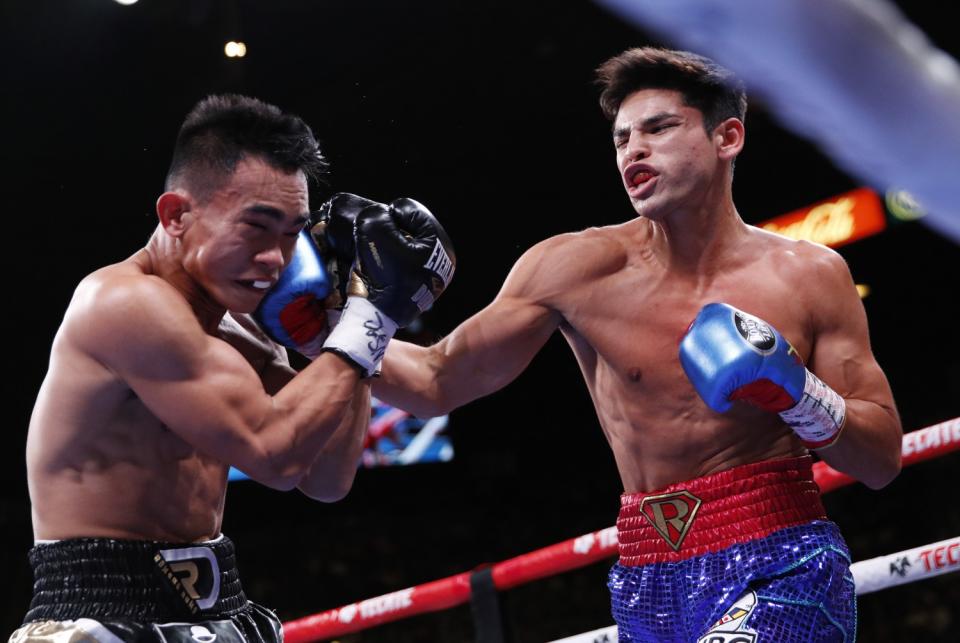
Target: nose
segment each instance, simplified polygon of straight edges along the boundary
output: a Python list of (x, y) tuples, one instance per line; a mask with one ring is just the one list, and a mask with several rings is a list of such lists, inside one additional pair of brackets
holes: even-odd
[(646, 158), (649, 154), (649, 148), (646, 141), (642, 135), (636, 132), (631, 132), (624, 151), (624, 162), (629, 163)]
[(273, 245), (258, 252), (254, 258), (255, 262), (269, 269), (278, 271), (284, 267), (286, 263), (286, 259), (279, 245)]

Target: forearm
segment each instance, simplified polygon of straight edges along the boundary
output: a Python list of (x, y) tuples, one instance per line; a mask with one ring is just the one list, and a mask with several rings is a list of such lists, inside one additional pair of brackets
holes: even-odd
[(553, 309), (512, 297), (501, 296), (489, 306), (463, 323), (439, 343), (428, 348), (392, 340), (383, 363), (382, 375), (374, 385), (374, 396), (423, 418), (439, 416), (504, 387), (521, 373), (559, 325), (560, 315)]
[(357, 386), (352, 403), (347, 414), (309, 469), (297, 486), (307, 496), (322, 502), (334, 502), (346, 496), (352, 486), (368, 428), (371, 411), (370, 402), (370, 381), (361, 381)]
[(336, 356), (328, 353), (319, 357), (272, 397), (270, 406), (258, 428), (254, 432), (258, 448), (274, 480), (272, 486), (291, 490), (301, 479), (319, 454), (330, 442), (350, 412), (359, 380), (357, 370)]
[(443, 387), (439, 385), (439, 358), (435, 353), (441, 349), (437, 347), (426, 347), (395, 340), (388, 347), (382, 366), (381, 376), (374, 381), (374, 393), (380, 400), (420, 417), (433, 417), (442, 415), (450, 410)]
[(839, 437), (832, 445), (816, 451), (817, 455), (834, 468), (859, 480), (871, 488), (878, 489), (891, 482), (900, 470), (902, 443), (902, 430), (898, 414), (894, 408), (887, 408), (873, 402), (855, 399), (846, 399), (846, 418)]

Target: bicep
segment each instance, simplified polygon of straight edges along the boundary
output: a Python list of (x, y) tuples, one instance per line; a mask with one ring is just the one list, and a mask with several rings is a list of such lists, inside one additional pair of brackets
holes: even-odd
[(383, 365), (383, 375), (374, 385), (376, 395), (385, 401), (423, 417), (439, 415), (500, 389), (518, 376), (560, 323), (559, 315), (550, 309), (521, 298), (502, 294), (488, 306), (465, 321), (439, 343), (426, 347), (393, 340), (388, 349)]
[(478, 383), (486, 393), (499, 389), (517, 377), (526, 367), (560, 324), (560, 316), (556, 311), (519, 295), (503, 292), (488, 306), (467, 320), (437, 346), (439, 358), (447, 367), (440, 370), (439, 375), (457, 379), (468, 378)]
[(279, 358), (266, 364), (260, 373), (260, 379), (265, 390), (268, 394), (273, 395), (277, 393), (296, 376), (297, 372), (290, 365), (288, 360)]
[(223, 341), (204, 332), (186, 303), (158, 287), (139, 285), (104, 293), (97, 305), (80, 312), (73, 325), (79, 345), (124, 381), (157, 419), (173, 432), (201, 451), (231, 464), (255, 466), (258, 447), (256, 432), (272, 410), (272, 399), (267, 395), (257, 374), (240, 353)]
[(493, 302), (459, 326), (453, 333), (437, 346), (436, 356), (447, 366), (440, 371), (440, 375), (455, 379), (470, 378), (482, 389), (481, 395), (497, 390), (517, 377), (542, 347), (562, 321), (561, 315), (551, 303), (552, 296), (566, 286), (555, 252), (550, 252), (551, 244), (546, 241), (527, 251), (514, 266)]
[(430, 348), (392, 341), (384, 361), (383, 378), (375, 384), (375, 394), (388, 402), (422, 416), (442, 413), (500, 389), (518, 376), (560, 324), (562, 317), (556, 308), (550, 304), (550, 295), (562, 288), (563, 279), (556, 267), (556, 260), (549, 257), (544, 244), (537, 244), (516, 263), (494, 301), (458, 326), (450, 335)]
[(172, 431), (200, 450), (225, 462), (241, 467), (259, 459), (256, 436), (257, 428), (263, 425), (272, 408), (272, 399), (267, 395), (259, 376), (245, 360), (230, 346), (214, 338), (209, 338), (200, 346), (196, 346), (189, 356), (176, 349), (165, 351), (162, 356), (153, 355), (149, 366), (128, 364), (120, 374), (152, 413)]
[(886, 378), (872, 352), (866, 313), (846, 264), (838, 255), (832, 255), (823, 261), (817, 281), (819, 288), (813, 306), (814, 345), (808, 364), (811, 370), (845, 397), (873, 402), (888, 409), (893, 410), (892, 394)]

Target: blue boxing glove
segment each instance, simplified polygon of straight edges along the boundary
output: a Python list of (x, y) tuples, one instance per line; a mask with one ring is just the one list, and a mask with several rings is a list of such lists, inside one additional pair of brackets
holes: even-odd
[(252, 316), (273, 340), (312, 359), (320, 354), (330, 326), (323, 303), (332, 290), (332, 284), (322, 256), (307, 232), (303, 231), (299, 235), (290, 264), (283, 270), (277, 283), (268, 291)]
[(824, 448), (837, 440), (845, 418), (845, 404), (844, 399), (808, 370), (793, 347), (771, 326), (762, 320), (722, 303), (710, 303), (701, 310), (681, 341), (679, 355), (682, 367), (700, 396), (711, 409), (720, 413), (729, 410), (733, 401), (743, 401), (768, 411), (775, 412), (795, 431), (808, 448)]

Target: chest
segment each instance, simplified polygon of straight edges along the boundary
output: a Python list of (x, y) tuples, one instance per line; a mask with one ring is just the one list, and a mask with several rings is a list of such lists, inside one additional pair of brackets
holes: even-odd
[(627, 270), (610, 276), (595, 284), (579, 297), (581, 301), (563, 311), (570, 328), (568, 337), (581, 362), (596, 362), (599, 367), (612, 371), (616, 378), (628, 384), (652, 384), (672, 382), (681, 372), (678, 356), (679, 342), (702, 306), (714, 302), (726, 303), (769, 322), (795, 347), (805, 361), (810, 354), (814, 341), (808, 301), (789, 280), (773, 271), (746, 270), (720, 275), (708, 280), (690, 280), (663, 275), (654, 278), (637, 271)]

